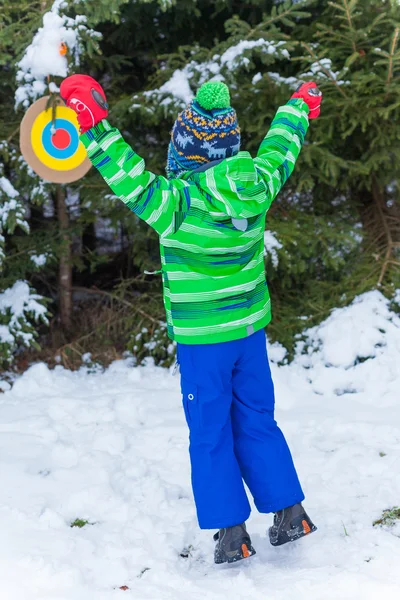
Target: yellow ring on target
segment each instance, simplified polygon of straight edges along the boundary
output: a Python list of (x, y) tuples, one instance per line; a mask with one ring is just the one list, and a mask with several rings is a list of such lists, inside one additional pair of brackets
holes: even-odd
[[(36, 117), (31, 130), (31, 144), (34, 151), (37, 156), (44, 165), (52, 169), (59, 171), (69, 171), (81, 165), (87, 157), (87, 154), (84, 145), (79, 141), (78, 149), (71, 157), (64, 159), (59, 159), (52, 156), (45, 150), (42, 140), (42, 135), (45, 128), (52, 121), (52, 111), (49, 109), (42, 112)], [(73, 124), (79, 134), (79, 126), (75, 112), (71, 109), (64, 106), (57, 106), (56, 119), (62, 118)]]

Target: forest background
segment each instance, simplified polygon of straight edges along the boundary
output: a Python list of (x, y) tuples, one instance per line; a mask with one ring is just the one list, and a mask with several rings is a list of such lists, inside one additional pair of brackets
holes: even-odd
[[(312, 124), (294, 173), (267, 215), (265, 242), (265, 263), (273, 304), (273, 321), (267, 330), (271, 341), (279, 340), (291, 353), (303, 330), (324, 320), (335, 307), (345, 306), (363, 292), (377, 288), (393, 301), (393, 309), (400, 308), (400, 211), (399, 188), (400, 162), (400, 4), (394, 0), (352, 0), (297, 2), (218, 0), (147, 1), (143, 0), (55, 0), (1, 0), (0, 15), (0, 368), (22, 369), (36, 358), (74, 368), (87, 361), (108, 363), (128, 350), (141, 362), (151, 355), (157, 364), (171, 365), (174, 351), (166, 336), (160, 277), (147, 274), (160, 268), (157, 235), (113, 196), (94, 169), (73, 185), (61, 186), (41, 181), (27, 166), (19, 151), (19, 126), (25, 111), (39, 96), (56, 93), (63, 76), (76, 72), (89, 73), (103, 85), (111, 108), (109, 118), (155, 173), (164, 173), (170, 131), (175, 118), (203, 82), (214, 77), (229, 85), (242, 132), (243, 147), (255, 154), (279, 105), (286, 102), (300, 82), (315, 80), (324, 94), (322, 116)], [(44, 38), (46, 51), (39, 66), (32, 57), (32, 48)], [(68, 50), (61, 62), (57, 47), (64, 41)]]

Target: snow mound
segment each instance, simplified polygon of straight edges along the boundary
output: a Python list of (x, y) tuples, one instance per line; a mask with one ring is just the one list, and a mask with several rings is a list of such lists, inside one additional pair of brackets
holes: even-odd
[[(321, 360), (328, 366), (348, 368), (362, 361), (384, 353), (388, 343), (400, 344), (400, 319), (389, 310), (389, 301), (379, 292), (375, 290), (357, 297), (349, 307), (334, 310), (326, 321), (318, 326), (307, 331), (306, 343), (309, 347), (309, 356), (315, 360)], [(297, 348), (301, 350), (301, 344)]]
[(400, 366), (398, 360), (400, 353), (400, 318), (389, 309), (389, 302), (380, 292), (375, 290), (357, 297), (350, 306), (334, 310), (324, 322), (306, 332), (304, 340), (297, 345), (296, 364), (309, 369), (309, 377), (315, 391), (319, 393), (334, 393), (338, 395), (347, 393), (366, 392), (372, 395), (379, 384), (378, 371), (387, 384), (400, 385)]

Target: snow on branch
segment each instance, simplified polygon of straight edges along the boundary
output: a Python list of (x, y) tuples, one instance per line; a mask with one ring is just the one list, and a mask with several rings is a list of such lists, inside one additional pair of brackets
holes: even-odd
[(25, 232), (29, 233), (29, 226), (25, 218), (25, 207), (17, 192), (9, 180), (5, 177), (1, 175), (2, 170), (2, 166), (0, 162), (0, 270), (4, 257), (5, 233), (12, 233), (17, 226), (21, 227)]
[(320, 81), (329, 80), (333, 81), (337, 86), (347, 85), (351, 82), (343, 79), (342, 78), (348, 69), (344, 68), (339, 71), (334, 71), (332, 67), (332, 63), (331, 59), (327, 58), (322, 58), (314, 62), (310, 66), (308, 72), (304, 73), (299, 76), (302, 80), (308, 78), (314, 78), (317, 76)]
[[(34, 345), (37, 334), (35, 324), (40, 321), (47, 323), (45, 299), (33, 291), (25, 281), (16, 281), (12, 286), (2, 290), (1, 285), (2, 281), (1, 274), (5, 256), (5, 235), (13, 233), (17, 226), (29, 234), (29, 225), (25, 218), (26, 208), (23, 199), (7, 177), (5, 177), (2, 163), (0, 161), (0, 363), (10, 363), (13, 353), (21, 346), (28, 347)], [(34, 255), (30, 257), (35, 268), (40, 268), (39, 263), (43, 263), (43, 257)]]
[[(279, 74), (280, 73), (272, 72), (268, 72), (268, 76), (277, 84), (283, 84), (288, 85), (291, 89), (295, 90), (300, 84), (304, 83), (304, 80), (299, 78), (293, 77), (284, 77)], [(253, 84), (257, 83), (257, 80), (255, 83), (253, 79)]]
[[(285, 41), (272, 42), (261, 38), (253, 41), (244, 40), (230, 47), (221, 54), (215, 54), (211, 60), (200, 63), (195, 60), (190, 61), (184, 68), (175, 70), (170, 79), (159, 88), (145, 92), (145, 96), (164, 106), (172, 104), (176, 107), (184, 107), (194, 96), (192, 86), (198, 86), (208, 80), (217, 80), (224, 81), (236, 71), (242, 68), (249, 68), (251, 60), (247, 53), (256, 49), (263, 54), (282, 59), (290, 59), (289, 51), (284, 47)], [(139, 107), (135, 103), (132, 108)], [(138, 100), (136, 95), (133, 100)]]
[(166, 105), (172, 102), (172, 98), (174, 98), (184, 106), (190, 102), (194, 95), (190, 86), (188, 74), (185, 67), (183, 70), (177, 69), (173, 74), (171, 78), (158, 89), (146, 92), (145, 91), (145, 96), (153, 98), (156, 97), (165, 97), (161, 102), (162, 105)]
[(48, 320), (46, 314), (47, 310), (42, 296), (32, 292), (27, 282), (22, 281), (16, 281), (13, 286), (0, 293), (0, 360), (10, 361), (12, 354), (19, 345), (30, 346), (35, 342), (36, 334), (34, 323), (41, 321), (47, 324)]
[[(255, 48), (261, 48), (262, 52), (270, 55), (274, 55), (283, 58), (289, 59), (290, 57), (288, 50), (284, 48), (285, 42), (281, 41), (273, 42), (261, 38), (258, 40), (251, 41), (247, 40), (242, 41), (226, 50), (220, 57), (220, 64), (231, 70), (235, 69), (241, 66), (248, 66), (250, 63), (250, 59), (243, 54), (247, 50), (251, 50)], [(214, 58), (218, 59), (218, 55)]]
[[(30, 103), (45, 93), (49, 85), (48, 76), (66, 77), (69, 72), (69, 58), (71, 65), (78, 66), (83, 49), (82, 41), (83, 37), (100, 38), (101, 34), (88, 28), (86, 15), (78, 15), (74, 18), (66, 16), (63, 12), (69, 5), (63, 0), (55, 0), (50, 10), (43, 15), (43, 25), (37, 32), (18, 65), (17, 80), (19, 86), (16, 91), (15, 98), (16, 107), (21, 106), (28, 107)], [(67, 46), (68, 54), (60, 54), (60, 48), (63, 43)], [(56, 91), (55, 85), (53, 82), (53, 91)]]

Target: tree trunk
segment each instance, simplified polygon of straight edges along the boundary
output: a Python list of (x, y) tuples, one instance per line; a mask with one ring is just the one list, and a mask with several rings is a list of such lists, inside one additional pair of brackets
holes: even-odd
[(61, 325), (66, 332), (70, 330), (72, 319), (72, 253), (71, 240), (69, 234), (69, 216), (66, 201), (65, 192), (61, 185), (57, 185), (56, 190), (56, 201), (58, 221), (62, 243), (61, 253), (59, 265), (59, 309)]
[(398, 203), (393, 199), (392, 204), (388, 203), (388, 193), (384, 186), (380, 185), (376, 177), (372, 175), (371, 188), (370, 192), (364, 191), (363, 195), (359, 194), (360, 215), (364, 231), (370, 244), (369, 248), (373, 254), (379, 274), (377, 273), (376, 283), (379, 287), (384, 283), (389, 267), (399, 267), (400, 263), (396, 256), (397, 249), (400, 249), (400, 211)]

